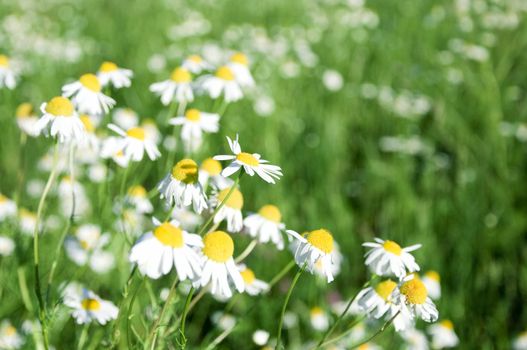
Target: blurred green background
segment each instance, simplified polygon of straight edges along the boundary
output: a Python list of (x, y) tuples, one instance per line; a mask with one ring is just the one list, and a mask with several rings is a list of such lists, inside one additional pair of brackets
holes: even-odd
[[(377, 237), (395, 240), (403, 245), (424, 244), (415, 254), (423, 270), (434, 269), (440, 273), (443, 294), (438, 306), (440, 317), (452, 319), (463, 349), (507, 349), (512, 338), (527, 327), (527, 220), (525, 122), (527, 115), (526, 85), (527, 39), (525, 3), (504, 0), (456, 1), (281, 1), (130, 1), (0, 0), (0, 51), (21, 61), (24, 73), (15, 91), (1, 90), (0, 192), (11, 195), (17, 184), (19, 162), (25, 158), (29, 177), (45, 177), (35, 169), (47, 140), (29, 140), (26, 150), (21, 150), (14, 114), (17, 104), (28, 100), (37, 106), (60, 92), (60, 87), (84, 73), (96, 71), (103, 60), (111, 60), (135, 72), (132, 88), (117, 92), (118, 106), (134, 108), (142, 118), (158, 117), (167, 111), (148, 89), (149, 84), (163, 79), (187, 54), (213, 52), (215, 48), (241, 50), (250, 56), (257, 89), (247, 99), (229, 106), (219, 135), (213, 135), (198, 158), (226, 152), (224, 136), (239, 133), (242, 146), (283, 167), (284, 177), (276, 186), (267, 186), (260, 180), (243, 178), (246, 212), (272, 202), (281, 208), (286, 225), (298, 231), (327, 227), (334, 235), (344, 256), (341, 273), (331, 285), (316, 282), (315, 276), (303, 276), (290, 308), (305, 314), (310, 306), (326, 304), (326, 293), (337, 292), (344, 297), (352, 296), (367, 279), (361, 243)], [(223, 343), (226, 349), (250, 348), (248, 337), (256, 327), (274, 332), (283, 292), (278, 289), (237, 332)], [(4, 287), (0, 317), (19, 322), (31, 316), (24, 308), (19, 295), (16, 268), (19, 263), (6, 259), (1, 261)], [(259, 247), (248, 262), (263, 279), (269, 278), (292, 258), (289, 252), (274, 253), (270, 247)], [(84, 277), (92, 289), (102, 291), (115, 302), (128, 272), (125, 264), (108, 277)], [(167, 169), (151, 168), (143, 185), (151, 190)], [(194, 316), (222, 306), (207, 298)], [(198, 343), (201, 329), (192, 329), (193, 317), (189, 321), (189, 344)], [(51, 336), (67, 344), (74, 336), (55, 328)], [(31, 254), (19, 257), (31, 282)], [(343, 82), (332, 88), (328, 71), (337, 71)], [(258, 103), (275, 106), (270, 113), (258, 113)], [(35, 211), (37, 202), (25, 195), (23, 205)], [(94, 213), (103, 220), (112, 221), (111, 213)], [(238, 312), (251, 305), (251, 298), (245, 298)], [(387, 345), (391, 336), (385, 335), (378, 343)], [(67, 269), (60, 271), (62, 280), (71, 275)], [(161, 280), (154, 287), (169, 286), (168, 280)], [(73, 322), (69, 319), (64, 329), (73, 330)], [(53, 250), (52, 238), (43, 241)]]

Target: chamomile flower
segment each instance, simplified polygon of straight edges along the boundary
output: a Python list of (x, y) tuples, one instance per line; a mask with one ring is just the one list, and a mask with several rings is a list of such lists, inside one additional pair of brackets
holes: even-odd
[(0, 349), (17, 349), (23, 346), (23, 339), (15, 327), (8, 321), (4, 320), (0, 325)]
[(400, 333), (406, 344), (406, 350), (429, 350), (428, 341), (426, 335), (421, 331), (415, 328), (410, 328)]
[(512, 346), (513, 350), (527, 350), (527, 331), (525, 331), (521, 333), (514, 339)]
[(88, 265), (92, 270), (98, 273), (104, 273), (113, 268), (115, 261), (114, 255), (101, 249), (110, 241), (110, 235), (106, 233), (101, 235), (101, 228), (95, 225), (87, 224), (79, 227), (74, 235), (67, 237), (64, 243), (67, 256), (75, 263), (80, 266)]
[[(428, 332), (432, 338), (432, 347), (435, 349), (440, 349), (456, 347), (459, 343), (459, 339), (455, 332), (453, 323), (449, 320), (444, 320), (428, 327)], [(525, 347), (527, 349), (527, 334), (526, 332)]]
[(78, 324), (83, 324), (90, 323), (94, 320), (98, 322), (99, 324), (104, 325), (109, 321), (117, 318), (118, 312), (119, 310), (112, 302), (102, 299), (93, 292), (84, 288), (80, 294), (69, 293), (64, 299), (64, 304), (73, 309), (72, 314), (73, 317)]
[(233, 142), (228, 136), (227, 138), (230, 148), (234, 155), (220, 155), (214, 156), (214, 159), (219, 160), (232, 160), (232, 163), (222, 171), (222, 176), (227, 177), (233, 174), (242, 168), (249, 175), (253, 177), (255, 173), (268, 183), (275, 184), (275, 179), (279, 179), (282, 175), (281, 168), (278, 166), (267, 164), (268, 160), (261, 159), (260, 155), (256, 153), (250, 154), (251, 153), (242, 152), (238, 139), (238, 134)]
[(434, 300), (436, 300), (440, 298), (441, 294), (440, 275), (435, 271), (427, 271), (422, 278), (422, 281), (425, 285), (427, 289), (429, 296)]
[(203, 71), (205, 70), (209, 70), (213, 67), (207, 62), (199, 55), (194, 54), (189, 56), (183, 61), (182, 66), (184, 68), (194, 74), (199, 74)]
[(312, 328), (318, 331), (324, 331), (328, 329), (329, 325), (329, 318), (326, 312), (321, 308), (317, 306), (314, 307), (310, 309), (310, 320)]
[(60, 207), (64, 216), (71, 216), (69, 215), (79, 216), (86, 213), (90, 210), (90, 201), (89, 201), (84, 188), (82, 184), (76, 180), (74, 182), (70, 176), (64, 176), (61, 180), (58, 187), (58, 194), (60, 201)]
[(15, 202), (7, 197), (0, 193), (0, 222), (6, 219), (6, 218), (15, 216), (17, 211), (17, 207)]
[(137, 162), (142, 160), (145, 152), (150, 159), (153, 160), (159, 158), (161, 154), (154, 141), (147, 136), (144, 128), (138, 127), (133, 127), (125, 131), (116, 125), (114, 124), (109, 124), (108, 127), (109, 128), (124, 138), (114, 144), (115, 148), (113, 153), (116, 154), (120, 151), (122, 151), (124, 156), (128, 159)]
[(172, 213), (172, 217), (180, 223), (181, 227), (188, 231), (195, 231), (196, 228), (203, 223), (203, 217), (186, 208), (179, 208), (181, 209), (175, 208)]
[(247, 267), (243, 264), (236, 265), (237, 266), (243, 279), (245, 286), (245, 292), (250, 295), (253, 296), (261, 294), (267, 292), (270, 286), (265, 282), (256, 278), (253, 270)]
[(281, 231), (285, 229), (285, 224), (281, 223), (282, 218), (280, 210), (275, 205), (264, 205), (257, 213), (247, 216), (244, 220), (245, 231), (252, 237), (257, 238), (259, 242), (264, 243), (271, 242), (275, 244), (279, 250), (282, 250), (284, 246), (283, 239)]
[(232, 238), (226, 233), (222, 231), (216, 231), (208, 233), (204, 236), (203, 241), (204, 246), (202, 250), (203, 254), (202, 259), (203, 270), (199, 280), (195, 283), (204, 287), (211, 284), (211, 293), (218, 296), (228, 298), (232, 297), (232, 292), (228, 281), (232, 281), (237, 291), (241, 293), (245, 290), (243, 277), (236, 266), (233, 258), (234, 248), (234, 244)]
[(174, 69), (170, 76), (170, 79), (150, 85), (150, 91), (160, 96), (162, 104), (166, 106), (174, 101), (178, 103), (185, 103), (192, 102), (194, 99), (191, 83), (192, 83), (192, 76), (187, 68), (179, 67)]
[(115, 124), (124, 129), (127, 130), (134, 127), (138, 125), (139, 121), (139, 117), (135, 111), (129, 108), (118, 108), (113, 111), (112, 119)]
[(39, 118), (34, 112), (33, 106), (29, 103), (22, 103), (17, 107), (16, 112), (16, 121), (19, 128), (23, 132), (29, 136), (33, 137), (37, 137), (40, 133), (38, 129), (36, 128), (36, 124)]
[(0, 88), (6, 87), (11, 90), (16, 87), (16, 77), (15, 73), (10, 64), (10, 59), (5, 55), (0, 54)]
[(226, 66), (219, 67), (214, 75), (203, 76), (200, 80), (200, 88), (203, 90), (213, 99), (223, 96), (224, 101), (228, 103), (237, 101), (243, 98), (243, 93), (239, 84), (235, 79), (234, 73), (230, 67)]
[(0, 236), (0, 256), (10, 256), (13, 252), (15, 248), (15, 243), (11, 238), (4, 236)]
[(435, 305), (428, 295), (427, 289), (422, 281), (417, 277), (413, 275), (409, 275), (403, 279), (400, 286), (394, 290), (392, 297), (394, 301), (400, 308), (400, 313), (397, 317), (407, 321), (407, 324), (411, 324), (417, 317), (427, 322), (435, 322), (438, 318), (438, 312)]
[(43, 114), (35, 125), (36, 131), (42, 132), (46, 135), (50, 134), (53, 137), (57, 137), (59, 142), (62, 143), (68, 142), (72, 140), (79, 141), (85, 137), (85, 128), (76, 111), (73, 104), (68, 98), (59, 96), (53, 98), (48, 102), (42, 104), (40, 109)]
[(392, 317), (399, 309), (392, 301), (391, 297), (393, 292), (397, 287), (397, 283), (389, 279), (377, 283), (375, 286), (365, 288), (358, 293), (357, 300), (359, 306), (367, 315), (378, 319), (385, 315), (389, 310)]
[(156, 145), (159, 144), (161, 140), (163, 135), (162, 134), (158, 128), (154, 120), (150, 118), (146, 118), (142, 123), (141, 126), (145, 131), (146, 136), (153, 141)]
[(225, 220), (227, 221), (227, 230), (230, 232), (239, 232), (243, 227), (243, 218), (241, 210), (243, 207), (244, 201), (242, 193), (238, 188), (234, 188), (229, 196), (228, 196), (232, 186), (230, 186), (223, 189), (214, 191), (210, 201), (211, 209), (217, 209), (223, 201), (224, 203), (215, 215), (213, 220), (216, 225)]
[(75, 105), (80, 113), (84, 113), (92, 115), (101, 115), (109, 112), (109, 111), (115, 104), (117, 102), (110, 97), (105, 95), (101, 91), (102, 87), (98, 77), (93, 74), (85, 74), (80, 77), (78, 81), (64, 85), (62, 89), (62, 93), (66, 97), (72, 98), (72, 101)]
[(187, 152), (194, 152), (201, 146), (203, 133), (216, 133), (219, 129), (219, 122), (220, 116), (217, 114), (203, 112), (197, 109), (188, 109), (185, 113), (185, 115), (170, 119), (168, 124), (175, 125), (182, 125), (181, 133), (181, 137), (184, 143)]
[(270, 336), (269, 332), (259, 329), (255, 331), (252, 336), (252, 339), (255, 344), (259, 346), (263, 346), (266, 345), (269, 340)]
[(130, 262), (137, 265), (141, 273), (151, 278), (156, 279), (167, 274), (175, 267), (179, 280), (194, 279), (200, 276), (202, 271), (200, 258), (196, 250), (203, 247), (203, 242), (199, 235), (189, 233), (181, 229), (177, 221), (164, 222), (162, 223), (154, 218), (155, 229), (141, 236), (132, 248), (130, 255)]
[(118, 67), (114, 62), (104, 61), (101, 65), (97, 73), (97, 76), (102, 86), (106, 86), (110, 84), (117, 89), (119, 89), (123, 87), (127, 87), (131, 86), (131, 78), (133, 77), (133, 73), (131, 70)]
[(148, 197), (146, 189), (142, 186), (136, 185), (129, 188), (128, 193), (125, 201), (133, 205), (139, 213), (147, 214), (153, 212), (153, 206)]
[(212, 158), (208, 158), (203, 160), (200, 166), (199, 173), (199, 181), (205, 189), (209, 184), (219, 188), (224, 188), (232, 185), (232, 180), (226, 178), (221, 175), (222, 167), (220, 162)]
[(166, 199), (167, 204), (171, 206), (174, 205), (179, 208), (190, 206), (192, 204), (194, 209), (198, 214), (208, 207), (207, 203), (207, 199), (202, 187), (198, 180), (198, 167), (195, 161), (191, 159), (184, 159), (179, 161), (158, 185), (158, 189), (162, 198)]
[(249, 69), (249, 61), (246, 55), (240, 52), (237, 52), (232, 55), (228, 64), (227, 65), (231, 70), (234, 73), (235, 79), (241, 87), (250, 87), (254, 86), (254, 80), (251, 73)]
[(18, 212), (19, 218), (19, 222), (20, 228), (22, 232), (23, 233), (27, 235), (33, 235), (35, 230), (36, 224), (37, 226), (36, 214), (24, 208), (21, 208)]
[(332, 266), (334, 263), (333, 257), (334, 251), (334, 242), (333, 237), (330, 232), (324, 229), (319, 229), (307, 233), (305, 237), (292, 230), (287, 230), (286, 232), (298, 240), (300, 243), (297, 248), (295, 254), (295, 261), (300, 267), (305, 266), (312, 274), (316, 268), (320, 269), (326, 277), (328, 283), (333, 282), (333, 270)]
[(102, 143), (100, 154), (101, 158), (106, 159), (110, 158), (121, 167), (125, 168), (128, 166), (130, 159), (123, 154), (122, 147), (123, 140), (119, 137), (111, 136), (104, 139)]
[(399, 278), (403, 278), (409, 272), (419, 271), (419, 267), (414, 258), (409, 252), (413, 251), (420, 248), (420, 244), (413, 245), (402, 249), (396, 242), (388, 240), (385, 241), (376, 237), (374, 242), (363, 243), (363, 247), (373, 248), (365, 254), (365, 264), (376, 274), (381, 276), (394, 275)]

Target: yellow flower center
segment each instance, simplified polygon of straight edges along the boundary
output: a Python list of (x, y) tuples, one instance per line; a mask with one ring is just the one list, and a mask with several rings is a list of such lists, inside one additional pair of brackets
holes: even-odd
[(106, 61), (102, 63), (99, 69), (100, 72), (112, 72), (118, 70), (118, 66), (114, 63), (109, 61)]
[(238, 52), (238, 53), (233, 54), (230, 59), (233, 62), (241, 64), (245, 66), (248, 66), (249, 62), (247, 56), (242, 53)]
[(434, 281), (439, 282), (440, 282), (440, 275), (435, 271), (429, 271), (425, 273), (425, 276)]
[(388, 279), (377, 284), (375, 288), (375, 292), (384, 300), (386, 301), (396, 287), (397, 283), (393, 281)]
[(412, 280), (406, 282), (401, 286), (400, 290), (402, 294), (406, 296), (407, 301), (412, 304), (422, 304), (426, 301), (427, 295), (427, 290), (424, 284), (421, 280), (417, 278), (413, 278)]
[(83, 299), (81, 303), (83, 308), (84, 309), (88, 311), (95, 311), (99, 310), (101, 306), (99, 301), (95, 299), (87, 298), (85, 299)]
[(247, 268), (243, 270), (240, 273), (243, 279), (246, 284), (250, 285), (254, 282), (255, 278), (255, 274), (254, 273), (251, 269)]
[(237, 155), (236, 154), (236, 159), (241, 162), (247, 165), (252, 166), (258, 166), (259, 164), (259, 162), (252, 154), (244, 152), (242, 152)]
[(145, 140), (145, 131), (143, 128), (139, 127), (132, 127), (126, 132), (127, 136), (143, 141)]
[(72, 116), (74, 112), (74, 107), (70, 100), (62, 96), (58, 96), (51, 99), (47, 104), (45, 108), (46, 112), (51, 114), (55, 116), (66, 116), (64, 117)]
[(323, 315), (324, 312), (323, 309), (317, 306), (316, 306), (314, 307), (310, 310), (311, 317), (312, 316), (318, 316)]
[(18, 212), (20, 213), (20, 217), (24, 219), (28, 219), (32, 220), (36, 219), (36, 214), (24, 208), (23, 208)]
[(221, 163), (219, 161), (215, 160), (212, 158), (208, 158), (203, 161), (201, 165), (201, 169), (207, 172), (209, 175), (214, 176), (218, 175), (221, 173), (222, 169)]
[(281, 214), (279, 210), (276, 206), (272, 205), (265, 205), (259, 210), (258, 214), (268, 220), (272, 221), (276, 223), (280, 223), (281, 221)]
[(185, 116), (187, 120), (192, 121), (199, 121), (200, 119), (200, 111), (197, 109), (190, 109), (186, 111)]
[(182, 230), (169, 223), (165, 222), (159, 226), (154, 230), (154, 236), (164, 245), (169, 246), (174, 248), (178, 248), (182, 247), (184, 243), (183, 238), (183, 234)]
[(33, 112), (33, 106), (29, 103), (23, 103), (19, 105), (16, 110), (16, 116), (17, 118), (21, 118), (30, 116)]
[(88, 250), (90, 246), (89, 247), (89, 243), (85, 240), (80, 240), (79, 242), (81, 246), (84, 250)]
[(217, 77), (221, 79), (229, 81), (233, 81), (234, 79), (234, 75), (232, 71), (229, 67), (225, 66), (221, 66), (216, 72), (216, 77)]
[(204, 247), (203, 252), (209, 259), (219, 263), (223, 263), (232, 258), (234, 250), (234, 246), (232, 238), (226, 233), (222, 231), (215, 231), (207, 234), (203, 239)]
[(80, 119), (84, 126), (87, 132), (92, 133), (95, 131), (95, 127), (93, 123), (88, 115), (82, 115), (81, 114)]
[(1, 194), (0, 195), (0, 203), (6, 203), (8, 200), (8, 198)]
[(135, 197), (146, 197), (147, 193), (146, 189), (142, 186), (138, 185), (131, 187), (128, 192), (130, 196)]
[(383, 247), (386, 251), (399, 256), (402, 252), (402, 248), (396, 243), (393, 241), (387, 240), (383, 243)]
[[(230, 208), (240, 210), (242, 209), (244, 202), (243, 196), (241, 192), (237, 189), (234, 189), (230, 196), (229, 197), (226, 201), (224, 205)], [(219, 202), (223, 202), (227, 196), (227, 195), (230, 191), (230, 187), (223, 190), (218, 193), (218, 200)]]
[(444, 320), (440, 322), (441, 326), (442, 326), (450, 330), (453, 330), (454, 328), (454, 327), (453, 323), (449, 320)]
[(200, 63), (204, 60), (200, 57), (202, 56), (196, 55), (190, 55), (187, 59), (195, 63)]
[(174, 69), (170, 76), (171, 80), (172, 80), (177, 83), (189, 83), (191, 80), (191, 75), (187, 69), (181, 67), (177, 67), (179, 68)]
[(320, 250), (325, 253), (328, 254), (332, 252), (334, 247), (333, 237), (327, 230), (323, 229), (319, 229), (310, 232), (307, 236), (307, 241), (312, 245)]
[(187, 184), (192, 184), (198, 182), (198, 167), (195, 161), (191, 159), (183, 159), (177, 163), (172, 169), (172, 177), (178, 180)]
[(0, 67), (7, 68), (9, 65), (9, 58), (5, 55), (0, 55)]
[(9, 326), (6, 326), (5, 331), (4, 329), (5, 335), (10, 336), (12, 336), (16, 334), (17, 332), (15, 327), (11, 325), (7, 325)]
[(97, 93), (101, 91), (101, 85), (96, 75), (89, 73), (91, 74), (85, 74), (81, 76), (79, 80), (82, 85), (88, 89), (92, 91)]

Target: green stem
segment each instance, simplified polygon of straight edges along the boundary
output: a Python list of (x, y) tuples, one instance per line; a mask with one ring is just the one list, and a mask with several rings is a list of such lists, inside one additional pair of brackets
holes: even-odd
[(281, 350), (281, 339), (283, 322), (285, 313), (293, 290), (299, 279), (299, 278), (304, 270), (305, 266), (305, 264), (297, 272), (287, 293), (282, 309), (279, 322), (278, 329), (276, 345), (276, 350)]
[(59, 148), (58, 143), (55, 144), (52, 169), (49, 175), (46, 185), (39, 201), (35, 226), (33, 243), (34, 253), (34, 262), (35, 284), (35, 292), (37, 296), (39, 311), (38, 315), (41, 325), (41, 330), (45, 349), (48, 350), (49, 344), (47, 330), (46, 311), (44, 301), (41, 290), (39, 266), (39, 231), (41, 218), (45, 201), (55, 179), (57, 171), (58, 152)]
[(250, 242), (250, 243), (246, 248), (235, 260), (236, 263), (240, 263), (242, 261), (253, 251), (256, 246), (259, 240), (255, 239)]
[(118, 315), (114, 323), (113, 328), (113, 335), (112, 346), (109, 348), (115, 348), (119, 342), (120, 334), (119, 325), (120, 327), (120, 319), (122, 318), (123, 310), (123, 306), (128, 296), (129, 289), (136, 271), (137, 271), (137, 264), (132, 270), (123, 289), (122, 298), (119, 304), (119, 310)]
[(170, 289), (169, 294), (162, 309), (160, 314), (151, 329), (149, 336), (149, 342), (146, 344), (151, 344), (150, 349), (153, 350), (155, 347), (157, 336), (159, 324), (160, 324), (171, 301), (173, 297), (176, 293), (176, 288), (179, 282), (178, 278), (176, 277)]
[(180, 349), (183, 350), (186, 348), (186, 344), (187, 340), (185, 336), (185, 327), (186, 319), (188, 312), (189, 305), (195, 290), (192, 286), (187, 296), (186, 300), (181, 319), (180, 330), (180, 334), (181, 338), (179, 344), (180, 342)]
[(365, 344), (369, 343), (371, 341), (383, 332), (387, 327), (391, 325), (395, 318), (399, 315), (400, 311), (398, 311), (394, 316), (384, 323), (382, 327), (370, 337), (358, 344), (354, 345), (348, 349), (355, 349), (360, 347)]
[(365, 316), (364, 316), (354, 321), (348, 326), (346, 331), (345, 331), (341, 334), (327, 341), (326, 341), (320, 345), (318, 343), (317, 345), (313, 350), (317, 349), (320, 347), (325, 347), (338, 341), (346, 336), (353, 330), (355, 326), (365, 318)]
[(273, 277), (269, 283), (269, 289), (275, 285), (278, 281), (282, 279), (285, 274), (294, 266), (295, 266), (295, 262), (294, 260), (290, 262), (287, 265)]
[(86, 323), (83, 328), (79, 340), (78, 344), (77, 349), (82, 350), (86, 341), (88, 333), (89, 325), (89, 323)]
[(338, 317), (332, 326), (332, 327), (327, 330), (321, 339), (318, 343), (315, 349), (319, 349), (325, 341), (332, 333), (336, 328), (341, 320), (346, 315), (352, 304), (357, 297), (360, 292), (361, 291), (365, 288), (369, 286), (375, 277), (374, 275), (368, 282), (364, 283), (364, 284), (360, 290), (350, 299), (345, 308), (342, 312)]

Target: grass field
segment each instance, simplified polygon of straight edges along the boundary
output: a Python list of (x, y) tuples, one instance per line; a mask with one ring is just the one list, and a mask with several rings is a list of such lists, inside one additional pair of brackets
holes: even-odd
[[(220, 121), (220, 133), (205, 135), (203, 146), (191, 156), (198, 161), (217, 154), (231, 154), (224, 136), (240, 135), (241, 148), (256, 152), (281, 167), (284, 175), (275, 186), (245, 175), (240, 182), (244, 198), (244, 216), (271, 202), (279, 207), (287, 227), (299, 232), (325, 227), (333, 234), (344, 258), (333, 283), (303, 273), (287, 309), (298, 315), (298, 324), (284, 331), (285, 349), (297, 349), (321, 338), (323, 332), (312, 329), (309, 309), (321, 307), (333, 323), (337, 315), (331, 312), (330, 300), (351, 298), (370, 277), (364, 262), (365, 249), (360, 245), (377, 237), (398, 241), (403, 247), (418, 243), (423, 247), (413, 253), (423, 271), (436, 270), (441, 276), (442, 296), (436, 302), (440, 319), (452, 319), (462, 349), (508, 349), (519, 334), (527, 329), (527, 235), (526, 134), (527, 6), (522, 0), (369, 1), (351, 0), (190, 1), (0, 0), (0, 53), (9, 56), (19, 70), (15, 89), (0, 88), (0, 193), (15, 200), (20, 207), (35, 212), (49, 171), (39, 166), (39, 160), (53, 149), (52, 138), (23, 136), (14, 117), (19, 104), (30, 101), (37, 110), (40, 104), (61, 93), (62, 86), (96, 70), (107, 59), (134, 72), (131, 88), (110, 91), (119, 108), (128, 107), (136, 111), (142, 121), (152, 118), (164, 136), (171, 136), (175, 127), (165, 125), (169, 111), (149, 89), (149, 85), (165, 79), (188, 55), (196, 53), (212, 60), (235, 50), (248, 55), (256, 86), (240, 101), (229, 104)], [(58, 262), (47, 305), (50, 343), (57, 349), (109, 347), (116, 327), (121, 333), (118, 348), (143, 348), (150, 327), (164, 305), (158, 293), (172, 284), (174, 273), (156, 280), (135, 276), (128, 289), (136, 299), (127, 323), (79, 327), (61, 302), (60, 286), (74, 279), (119, 306), (131, 266), (127, 258), (130, 250), (117, 223), (123, 215), (115, 205), (123, 195), (122, 187), (140, 184), (151, 192), (174, 164), (186, 154), (179, 142), (175, 154), (160, 144), (161, 159), (139, 161), (128, 171), (107, 160), (99, 161), (113, 173), (102, 184), (91, 181), (85, 163), (76, 172), (91, 208), (75, 217), (70, 233), (83, 223), (97, 224), (112, 237), (106, 249), (114, 255), (115, 267), (103, 274), (72, 262), (59, 242), (69, 216), (62, 208), (64, 199), (54, 183), (44, 211), (45, 230), (40, 239), (40, 274), (44, 291), (54, 262)], [(205, 295), (188, 316), (186, 327), (187, 349), (203, 348), (223, 332), (210, 315), (227, 307), (239, 324), (216, 348), (223, 349), (261, 349), (250, 339), (256, 329), (266, 330), (275, 339), (283, 300), (294, 275), (293, 269), (264, 297), (243, 295), (227, 305)], [(1, 234), (17, 244), (12, 254), (0, 257), (0, 320), (9, 320), (24, 337), (23, 349), (43, 348), (40, 332), (21, 329), (24, 321), (38, 322), (38, 303), (34, 292), (33, 237), (23, 233), (18, 220), (1, 220)], [(290, 251), (258, 244), (246, 261), (260, 279), (268, 281), (293, 259)], [(164, 321), (168, 330), (177, 320), (185, 303), (187, 288), (179, 290)], [(391, 327), (373, 340), (385, 349), (408, 348)], [(158, 348), (177, 348), (178, 333), (158, 339)], [(248, 236), (234, 234), (236, 256), (252, 241)], [(158, 196), (152, 196), (155, 216), (162, 218), (167, 212)], [(193, 107), (207, 109), (216, 104), (208, 97), (197, 97)], [(149, 214), (140, 232), (151, 230)], [(102, 126), (99, 135), (113, 134)], [(429, 325), (419, 321), (417, 327), (424, 330)]]

